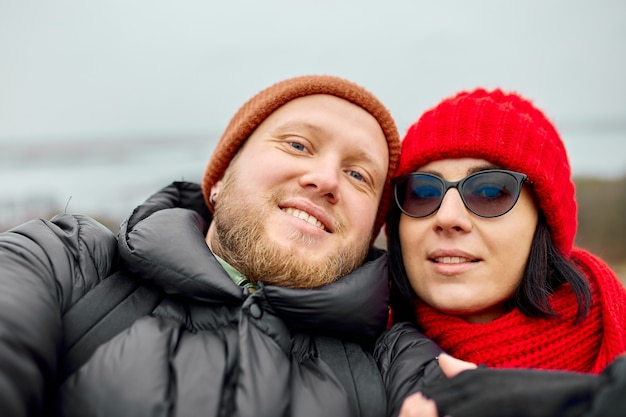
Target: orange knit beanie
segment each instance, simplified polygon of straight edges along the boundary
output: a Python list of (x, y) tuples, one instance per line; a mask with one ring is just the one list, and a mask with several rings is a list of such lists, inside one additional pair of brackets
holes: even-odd
[(397, 127), (390, 113), (382, 103), (371, 93), (355, 83), (338, 77), (323, 75), (311, 75), (292, 78), (277, 83), (259, 92), (245, 103), (231, 119), (220, 139), (209, 161), (202, 180), (202, 189), (205, 200), (210, 210), (214, 210), (209, 201), (211, 187), (221, 179), (230, 162), (246, 140), (261, 123), (271, 114), (279, 108), (290, 101), (300, 97), (318, 94), (326, 94), (335, 96), (348, 101), (362, 108), (372, 115), (378, 122), (388, 142), (389, 160), (387, 176), (374, 227), (372, 240), (376, 238), (383, 223), (391, 201), (390, 181), (394, 174), (399, 160), (400, 142)]
[(467, 157), (487, 160), (503, 168), (526, 174), (551, 231), (552, 240), (566, 257), (572, 250), (577, 224), (577, 211), (574, 186), (567, 154), (563, 143), (554, 126), (546, 116), (528, 100), (516, 93), (506, 93), (498, 89), (491, 91), (477, 89), (473, 91), (459, 93), (442, 101), (436, 106), (426, 112), (409, 129), (403, 141), (400, 165), (397, 176), (407, 174), (432, 161)]

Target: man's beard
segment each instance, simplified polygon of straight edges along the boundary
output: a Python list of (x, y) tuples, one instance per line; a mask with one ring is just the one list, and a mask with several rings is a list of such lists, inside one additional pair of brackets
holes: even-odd
[[(296, 288), (313, 288), (328, 284), (351, 272), (363, 263), (368, 251), (370, 235), (347, 246), (340, 251), (331, 253), (325, 260), (315, 262), (272, 242), (269, 236), (270, 231), (265, 230), (264, 223), (268, 215), (267, 208), (263, 209), (241, 197), (245, 190), (239, 190), (233, 175), (227, 172), (223, 179), (223, 184), (215, 210), (213, 223), (216, 229), (211, 244), (212, 250), (252, 282), (260, 282), (271, 285)], [(311, 237), (295, 230), (291, 238), (294, 246), (310, 246), (313, 242)], [(279, 196), (273, 196), (269, 202), (278, 205)], [(340, 232), (342, 226), (338, 225), (334, 232)]]

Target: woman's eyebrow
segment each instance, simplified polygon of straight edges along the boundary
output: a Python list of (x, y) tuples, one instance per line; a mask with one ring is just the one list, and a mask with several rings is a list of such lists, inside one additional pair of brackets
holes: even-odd
[(483, 171), (487, 170), (498, 169), (500, 168), (496, 165), (492, 164), (486, 164), (478, 166), (469, 168), (467, 171), (467, 175), (470, 175), (474, 173)]
[[(492, 164), (484, 164), (480, 165), (468, 168), (465, 175), (469, 175), (486, 170), (498, 169), (500, 168), (496, 165)], [(432, 174), (443, 178), (443, 174), (439, 171), (435, 170), (421, 170), (418, 172), (422, 172)]]

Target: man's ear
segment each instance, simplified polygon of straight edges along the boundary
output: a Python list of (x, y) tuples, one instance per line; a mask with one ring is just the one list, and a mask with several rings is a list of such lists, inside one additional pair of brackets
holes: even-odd
[(221, 179), (215, 183), (211, 188), (211, 194), (218, 194), (220, 191), (222, 186), (223, 180)]
[(216, 203), (223, 183), (223, 180), (218, 180), (211, 188), (209, 200), (210, 204), (214, 206), (215, 206)]

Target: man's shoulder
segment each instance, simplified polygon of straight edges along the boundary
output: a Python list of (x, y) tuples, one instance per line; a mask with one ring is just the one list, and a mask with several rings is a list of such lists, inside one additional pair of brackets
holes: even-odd
[(54, 236), (67, 243), (67, 238), (73, 236), (77, 239), (85, 240), (98, 241), (102, 239), (109, 240), (115, 240), (115, 236), (113, 232), (97, 220), (86, 215), (62, 213), (55, 215), (49, 219), (39, 218), (28, 221), (12, 228), (4, 233), (9, 235), (14, 234), (18, 234), (33, 237), (35, 241), (39, 241), (43, 239), (48, 239)]
[[(94, 272), (100, 277), (108, 276), (112, 270), (117, 259), (117, 237), (111, 230), (95, 219), (86, 215), (70, 214), (59, 214), (46, 223), (52, 235), (73, 254), (75, 259), (83, 264), (87, 264), (94, 268)], [(49, 238), (46, 244), (55, 244)]]
[(93, 276), (97, 278), (106, 276), (110, 273), (117, 258), (117, 239), (113, 232), (94, 219), (83, 215), (59, 214), (50, 219), (35, 219), (15, 227), (1, 234), (1, 240), (3, 244), (3, 254), (7, 259), (24, 256), (46, 269), (45, 273), (55, 278), (61, 283), (67, 281), (67, 285), (73, 285), (75, 274), (81, 274), (83, 279), (79, 281), (84, 284), (87, 276)]

